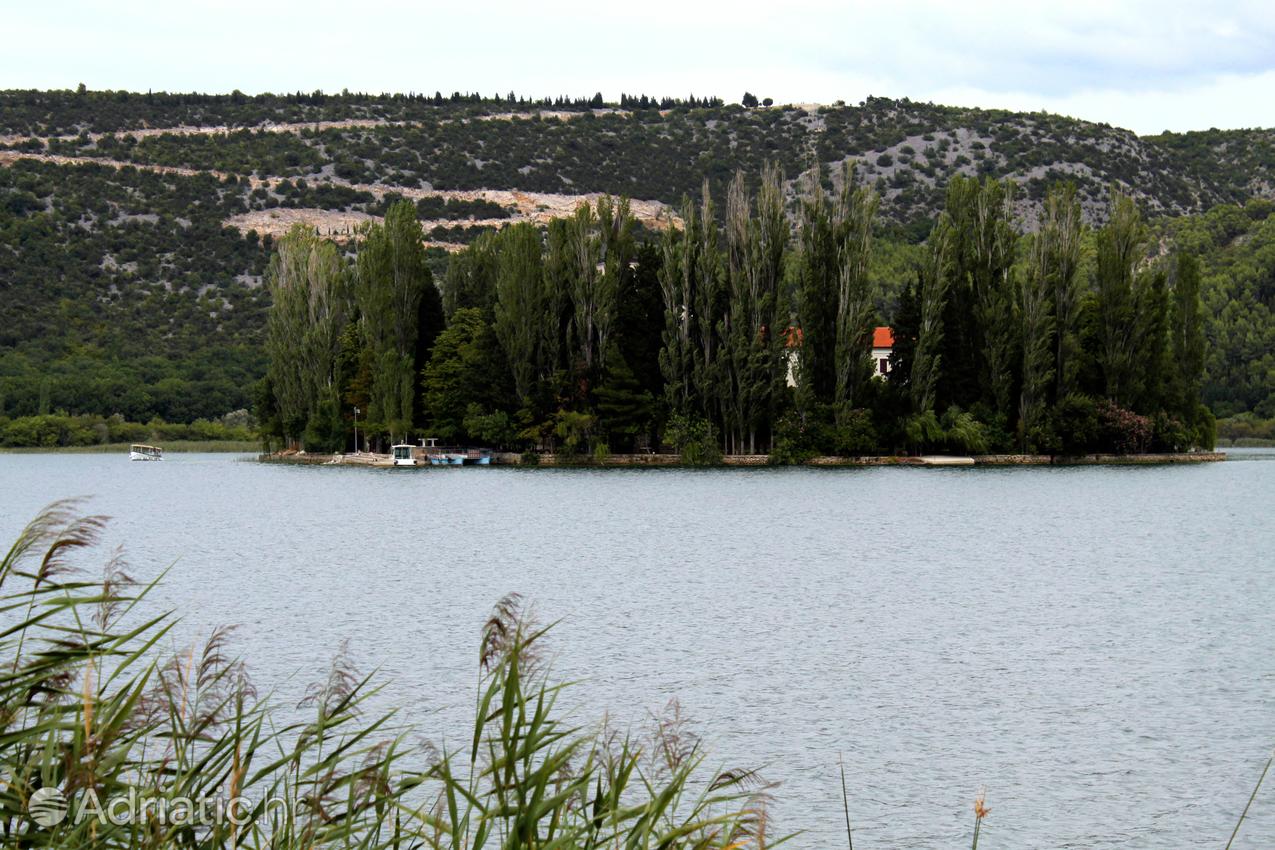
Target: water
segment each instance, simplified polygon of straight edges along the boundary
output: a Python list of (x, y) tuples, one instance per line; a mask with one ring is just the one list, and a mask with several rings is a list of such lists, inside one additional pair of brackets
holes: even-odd
[[(387, 704), (400, 705), (426, 737), (463, 742), (474, 687), (478, 631), (495, 599), (513, 589), (530, 596), (545, 619), (563, 619), (552, 635), (554, 670), (581, 683), (566, 697), (579, 719), (642, 723), (676, 694), (720, 766), (761, 766), (767, 779), (782, 781), (774, 814), (781, 830), (805, 829), (793, 847), (844, 847), (838, 753), (844, 754), (857, 847), (964, 847), (972, 826), (971, 799), (986, 784), (991, 811), (980, 843), (983, 848), (1223, 846), (1275, 740), (1275, 464), (1272, 452), (1248, 452), (1221, 464), (1150, 468), (615, 471), (436, 469), (413, 471), (265, 466), (226, 456), (171, 455), (163, 464), (132, 464), (116, 455), (0, 455), (0, 536), (6, 543), (33, 512), (55, 497), (93, 495), (92, 508), (115, 516), (110, 541), (126, 544), (136, 578), (173, 566), (152, 603), (181, 613), (180, 641), (225, 623), (240, 623), (235, 645), (282, 702), (295, 703), (343, 638), (363, 669), (381, 668)], [(1263, 788), (1236, 847), (1275, 847), (1275, 783)]]

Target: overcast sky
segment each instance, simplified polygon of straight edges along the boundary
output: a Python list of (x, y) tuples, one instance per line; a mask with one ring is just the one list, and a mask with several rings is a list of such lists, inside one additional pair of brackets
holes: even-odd
[(1165, 130), (1275, 126), (1275, 18), (1270, 2), (1157, 0), (934, 2), (838, 2), (796, 0), (708, 2), (653, 0), (631, 3), (384, 0), (169, 2), (95, 2), (14, 3), (5, 12), (0, 88), (73, 88), (227, 92), (315, 90), (516, 92), (530, 96), (641, 93), (660, 95), (712, 94), (736, 102), (745, 90), (781, 103), (859, 101), (871, 94), (947, 104), (1051, 111), (1153, 133)]

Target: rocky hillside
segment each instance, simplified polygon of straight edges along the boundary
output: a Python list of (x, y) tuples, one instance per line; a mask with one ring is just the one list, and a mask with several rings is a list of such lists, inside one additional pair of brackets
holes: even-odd
[[(876, 275), (897, 290), (942, 203), (946, 182), (956, 173), (1010, 177), (1019, 183), (1021, 223), (1030, 230), (1047, 185), (1062, 178), (1077, 182), (1090, 221), (1102, 220), (1109, 186), (1123, 185), (1167, 234), (1174, 219), (1275, 196), (1275, 132), (1218, 131), (1143, 137), (1113, 127), (1044, 114), (963, 109), (877, 98), (858, 105), (744, 107), (714, 101), (629, 98), (608, 107), (597, 98), (532, 102), (512, 97), (323, 95), (243, 96), (13, 91), (0, 93), (0, 415), (62, 409), (188, 421), (251, 405), (252, 382), (262, 373), (260, 342), (267, 302), (260, 283), (272, 238), (301, 220), (340, 240), (402, 196), (415, 201), (440, 271), (448, 253), (513, 220), (543, 221), (600, 192), (627, 195), (643, 225), (651, 231), (675, 222), (678, 204), (707, 180), (719, 199), (737, 168), (754, 178), (767, 160), (780, 164), (791, 185), (817, 161), (827, 174), (849, 162), (883, 197)], [(1272, 324), (1268, 290), (1247, 285), (1245, 322), (1266, 329), (1257, 334), (1216, 331), (1215, 339), (1266, 339)], [(1270, 394), (1269, 380), (1248, 370), (1242, 397), (1220, 384), (1211, 397), (1247, 409)], [(1228, 322), (1224, 299), (1214, 298), (1215, 322)], [(1228, 348), (1224, 360), (1248, 357)]]
[(719, 188), (738, 167), (755, 174), (765, 160), (777, 161), (793, 180), (816, 159), (829, 169), (856, 162), (860, 179), (875, 184), (884, 198), (883, 212), (899, 224), (920, 224), (936, 215), (947, 179), (956, 173), (1009, 177), (1021, 184), (1024, 219), (1031, 223), (1034, 204), (1055, 179), (1072, 179), (1080, 186), (1091, 218), (1100, 219), (1109, 185), (1127, 186), (1151, 215), (1180, 215), (1275, 194), (1275, 134), (1269, 131), (1212, 131), (1144, 137), (1113, 127), (1046, 114), (963, 109), (875, 98), (858, 105), (745, 107), (674, 104), (666, 108), (588, 108), (586, 100), (567, 104), (498, 99), (300, 95), (280, 97), (133, 95), (125, 93), (6, 93), (0, 97), (0, 143), (28, 154), (106, 160), (271, 178), (418, 191), (518, 191), (561, 196), (605, 192), (674, 205), (705, 178)]

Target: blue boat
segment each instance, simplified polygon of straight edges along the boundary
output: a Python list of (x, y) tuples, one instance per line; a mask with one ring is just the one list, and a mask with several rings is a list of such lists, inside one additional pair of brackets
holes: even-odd
[(449, 446), (439, 446), (435, 438), (429, 438), (423, 442), (422, 446), (430, 464), (435, 466), (452, 465), (491, 465), (492, 450)]

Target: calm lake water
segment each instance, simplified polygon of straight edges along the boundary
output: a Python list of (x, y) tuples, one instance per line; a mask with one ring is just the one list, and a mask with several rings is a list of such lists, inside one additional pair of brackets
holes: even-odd
[[(775, 814), (780, 830), (805, 829), (792, 847), (844, 847), (838, 753), (844, 754), (857, 847), (951, 848), (969, 843), (973, 796), (985, 784), (991, 809), (980, 844), (985, 848), (1170, 848), (1224, 845), (1275, 741), (1275, 453), (1249, 452), (1220, 464), (1150, 468), (569, 471), (478, 468), (407, 471), (266, 466), (225, 455), (172, 455), (162, 464), (131, 463), (117, 455), (0, 455), (0, 535), (4, 546), (38, 509), (55, 498), (89, 494), (91, 509), (114, 516), (109, 542), (125, 544), (136, 578), (173, 568), (150, 604), (178, 611), (183, 641), (225, 623), (241, 624), (235, 642), (259, 682), (294, 704), (344, 638), (363, 669), (381, 669), (385, 695), (432, 741), (462, 742), (473, 697), (479, 629), (495, 600), (512, 589), (531, 597), (543, 619), (562, 619), (551, 635), (554, 670), (581, 683), (564, 697), (581, 721), (644, 722), (676, 695), (719, 766), (758, 766), (779, 786)], [(1255, 803), (1237, 847), (1275, 847), (1274, 777)]]

